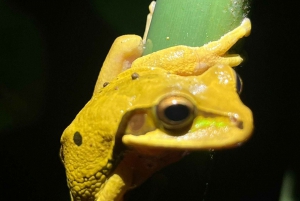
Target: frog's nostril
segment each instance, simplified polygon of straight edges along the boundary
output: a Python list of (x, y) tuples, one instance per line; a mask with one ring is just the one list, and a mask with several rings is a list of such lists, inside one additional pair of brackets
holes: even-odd
[(237, 127), (237, 128), (241, 129), (245, 128), (243, 126), (243, 121), (242, 121), (237, 118), (233, 116), (232, 116), (228, 119), (230, 119), (231, 123)]
[(239, 121), (237, 125), (237, 128), (242, 129), (244, 128), (243, 123), (242, 121)]

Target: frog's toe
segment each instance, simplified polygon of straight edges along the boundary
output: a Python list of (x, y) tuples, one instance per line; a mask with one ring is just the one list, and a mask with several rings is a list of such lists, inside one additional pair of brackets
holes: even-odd
[(245, 32), (245, 36), (249, 36), (251, 31), (251, 23), (249, 18), (245, 18), (242, 22), (241, 26), (245, 28), (246, 34)]
[(221, 57), (221, 59), (220, 63), (223, 64), (231, 66), (229, 67), (234, 67), (239, 65), (241, 64), (243, 60), (241, 56), (240, 58), (240, 55), (236, 54), (230, 54), (228, 55), (223, 56), (225, 57)]

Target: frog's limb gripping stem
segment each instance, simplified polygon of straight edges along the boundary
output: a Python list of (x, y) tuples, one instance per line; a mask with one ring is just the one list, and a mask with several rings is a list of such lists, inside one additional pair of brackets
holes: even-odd
[(147, 37), (149, 30), (152, 19), (152, 18), (154, 11), (156, 3), (155, 1), (152, 1), (149, 6), (149, 15), (148, 13), (147, 18), (146, 25), (143, 37), (143, 44), (147, 43), (146, 42)]
[(211, 42), (203, 46), (205, 48), (218, 55), (224, 55), (237, 41), (243, 37), (249, 36), (250, 35), (251, 27), (251, 23), (249, 19), (250, 18), (245, 18), (242, 22), (240, 26), (239, 26), (233, 30), (222, 36), (219, 40)]
[(239, 55), (226, 55), (226, 52), (241, 38), (250, 34), (251, 26), (250, 20), (247, 18), (245, 18), (240, 26), (229, 32), (216, 41), (211, 42), (201, 47), (192, 47), (180, 45), (161, 50), (137, 59), (133, 62), (131, 67), (134, 68), (141, 66), (155, 67), (159, 67), (164, 69), (172, 73), (185, 76), (194, 75), (199, 75), (206, 71), (209, 68), (213, 66), (218, 64), (223, 65), (228, 65), (232, 67), (239, 65), (243, 60)]
[(105, 186), (101, 190), (99, 195), (98, 196), (97, 201), (120, 201), (124, 200), (122, 198), (124, 194), (125, 191), (129, 189), (123, 189), (125, 186), (125, 184), (123, 180), (118, 174), (114, 174), (106, 181)]
[(149, 6), (149, 13), (147, 17), (147, 20), (144, 35), (142, 40), (140, 36), (134, 35), (126, 35), (118, 37), (114, 42), (104, 62), (97, 80), (94, 90), (94, 94), (98, 93), (102, 89), (105, 82), (109, 82), (115, 78), (118, 74), (131, 67), (132, 62), (137, 58), (142, 56), (143, 48), (143, 44), (145, 44), (147, 37), (152, 18), (155, 7), (156, 2), (152, 1)]
[(123, 159), (105, 183), (103, 187), (96, 196), (97, 197), (97, 201), (123, 201), (123, 197), (126, 192), (132, 187), (133, 171), (130, 164), (126, 164), (129, 162)]
[(177, 156), (175, 151), (175, 159), (171, 160), (172, 161), (165, 160), (157, 165), (153, 166), (153, 168), (149, 168), (147, 165), (147, 157), (142, 157), (137, 152), (129, 151), (124, 154), (123, 158), (118, 165), (104, 185), (104, 186), (99, 192), (96, 196), (98, 201), (123, 201), (123, 196), (128, 190), (140, 185), (142, 183), (154, 173), (160, 169), (170, 163), (165, 162), (173, 162), (178, 160)]
[(104, 62), (97, 80), (94, 90), (94, 94), (98, 93), (102, 89), (105, 82), (109, 82), (113, 80), (118, 74), (131, 67), (132, 62), (137, 58), (141, 57), (143, 50), (143, 46), (141, 37), (136, 35), (124, 35), (117, 38), (114, 42)]
[(251, 23), (249, 19), (245, 18), (242, 22), (240, 26), (239, 26), (235, 29), (221, 37), (218, 41), (211, 42), (206, 45), (203, 47), (209, 50), (213, 53), (217, 55), (224, 55), (219, 59), (219, 63), (228, 65), (232, 67), (238, 66), (243, 60), (238, 54), (226, 54), (226, 53), (237, 41), (243, 37), (249, 36), (250, 35), (251, 27)]

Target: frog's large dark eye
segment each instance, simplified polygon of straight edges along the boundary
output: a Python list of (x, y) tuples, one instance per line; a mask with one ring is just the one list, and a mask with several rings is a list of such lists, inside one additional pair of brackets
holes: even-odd
[(236, 80), (236, 90), (239, 95), (242, 91), (243, 87), (243, 82), (241, 78), (238, 74), (238, 73), (235, 72)]
[(184, 128), (188, 125), (193, 121), (194, 113), (194, 105), (187, 99), (183, 97), (179, 96), (169, 96), (160, 101), (160, 102), (157, 106), (156, 110), (157, 116), (161, 121), (166, 129), (174, 130), (175, 129), (180, 129)]

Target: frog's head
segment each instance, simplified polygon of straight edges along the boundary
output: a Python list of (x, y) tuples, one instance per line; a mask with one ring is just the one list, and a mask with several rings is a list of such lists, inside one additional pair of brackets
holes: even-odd
[(133, 105), (123, 117), (120, 129), (125, 129), (125, 133), (122, 138), (123, 143), (129, 147), (133, 147), (143, 153), (151, 154), (152, 150), (157, 148), (187, 150), (214, 149), (230, 147), (239, 145), (248, 139), (251, 134), (253, 127), (252, 113), (241, 101), (238, 94), (241, 83), (236, 73), (231, 67), (223, 65), (218, 65), (211, 68), (201, 75), (197, 76), (179, 76), (165, 72), (156, 74), (154, 70), (152, 75), (144, 76), (140, 75), (138, 79), (132, 81), (134, 84), (143, 95), (136, 95), (134, 100), (132, 101)]

